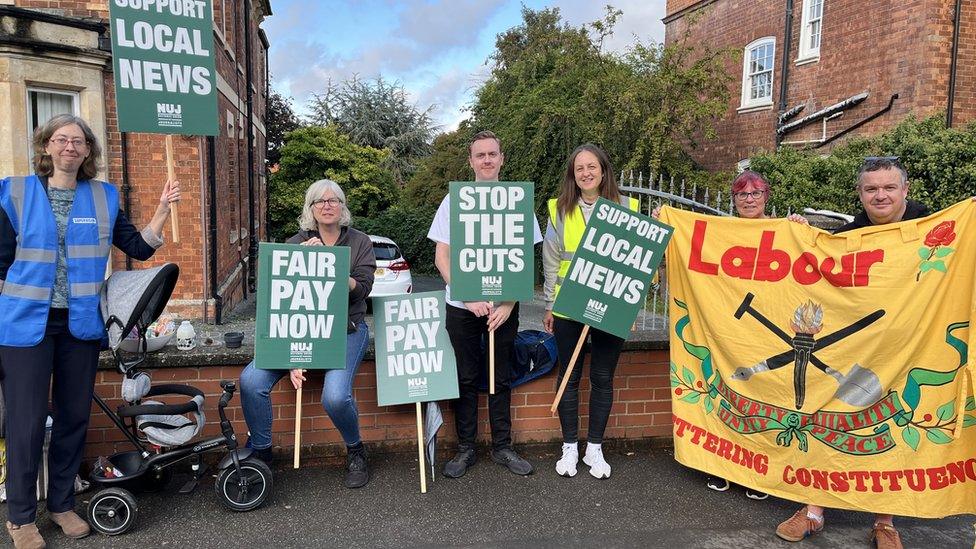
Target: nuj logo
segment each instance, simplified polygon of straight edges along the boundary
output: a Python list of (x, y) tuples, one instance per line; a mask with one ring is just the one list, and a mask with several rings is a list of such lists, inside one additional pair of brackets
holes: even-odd
[(290, 351), (293, 353), (311, 352), (313, 344), (311, 343), (294, 342), (290, 344)]
[(167, 114), (171, 115), (175, 114), (180, 115), (182, 114), (182, 105), (177, 104), (161, 103), (157, 103), (157, 114)]
[(589, 310), (603, 314), (606, 314), (608, 306), (605, 304), (593, 299), (589, 299), (586, 308)]
[(482, 276), (482, 284), (485, 286), (500, 286), (502, 283), (502, 277), (498, 276)]
[(418, 388), (427, 387), (427, 377), (422, 378), (418, 378), (408, 379), (407, 384), (409, 389), (414, 387)]

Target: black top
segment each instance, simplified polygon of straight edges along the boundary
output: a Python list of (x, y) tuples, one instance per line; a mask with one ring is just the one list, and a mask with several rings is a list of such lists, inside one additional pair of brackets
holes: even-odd
[[(339, 236), (335, 244), (337, 246), (345, 246), (350, 248), (350, 275), (357, 283), (355, 288), (349, 291), (349, 324), (348, 331), (355, 331), (355, 326), (366, 317), (366, 299), (371, 291), (374, 281), (376, 262), (371, 241), (365, 233), (349, 227), (341, 227)], [(318, 231), (303, 230), (288, 239), (285, 243), (294, 244), (299, 244), (312, 238), (317, 237), (324, 241)]]
[[(127, 218), (121, 210), (119, 210), (113, 230), (113, 244), (129, 256), (142, 262), (152, 257), (156, 250), (145, 241), (140, 232)], [(15, 258), (17, 238), (16, 232), (4, 209), (0, 207), (0, 280), (6, 279), (7, 272)], [(40, 177), (43, 187), (47, 190), (47, 178)]]
[[(923, 204), (910, 200), (906, 200), (906, 209), (904, 215), (899, 221), (909, 220), (921, 218), (929, 215), (929, 209)], [(853, 221), (842, 226), (834, 230), (834, 234), (840, 233), (865, 227), (874, 226), (863, 209), (855, 216)]]

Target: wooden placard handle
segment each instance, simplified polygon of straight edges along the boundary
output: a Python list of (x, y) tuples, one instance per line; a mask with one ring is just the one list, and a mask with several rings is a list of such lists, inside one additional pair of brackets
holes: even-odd
[[(176, 181), (173, 135), (167, 134), (165, 143), (167, 170), (167, 175), (168, 181)], [(170, 215), (172, 235), (172, 240), (175, 244), (180, 242), (180, 233), (178, 217), (178, 203), (170, 203)]]
[[(489, 370), (489, 393), (493, 395), (495, 392), (495, 357), (494, 353), (495, 347), (495, 330), (489, 330), (488, 335)], [(493, 308), (493, 302), (489, 302), (489, 307)]]
[(302, 387), (299, 387), (296, 391), (296, 410), (295, 423), (294, 446), (294, 452), (293, 465), (294, 469), (298, 469), (300, 465), (300, 450), (301, 428), (302, 404)]
[(421, 493), (427, 493), (425, 454), (425, 448), (423, 432), (422, 415), (421, 403), (417, 401), (416, 406), (417, 427), (418, 447), (418, 452), (421, 487)]
[(566, 388), (574, 367), (579, 356), (583, 345), (590, 329), (590, 325), (584, 325), (578, 341), (568, 365), (565, 373), (550, 410), (554, 414)]

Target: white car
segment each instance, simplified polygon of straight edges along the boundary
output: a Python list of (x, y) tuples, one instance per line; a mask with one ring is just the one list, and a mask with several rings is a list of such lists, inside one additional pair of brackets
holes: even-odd
[(372, 242), (376, 263), (375, 279), (369, 297), (379, 297), (412, 293), (412, 280), (409, 263), (405, 259), (396, 243), (390, 239), (380, 236), (368, 235)]

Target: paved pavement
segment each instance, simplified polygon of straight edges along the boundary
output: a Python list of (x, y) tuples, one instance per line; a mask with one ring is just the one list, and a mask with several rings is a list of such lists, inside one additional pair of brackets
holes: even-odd
[[(870, 515), (828, 510), (826, 532), (797, 545), (780, 541), (773, 533), (777, 523), (794, 512), (796, 504), (772, 498), (762, 502), (748, 500), (738, 486), (723, 494), (705, 489), (702, 475), (676, 464), (669, 449), (646, 449), (628, 453), (607, 452), (614, 476), (604, 482), (590, 477), (584, 464), (574, 479), (559, 478), (552, 470), (556, 448), (534, 447), (523, 451), (538, 468), (530, 477), (517, 477), (489, 461), (484, 454), (464, 478), (455, 480), (437, 476), (426, 495), (420, 494), (415, 454), (389, 454), (371, 458), (372, 482), (359, 491), (342, 488), (342, 468), (337, 464), (305, 465), (300, 471), (276, 466), (273, 495), (263, 507), (244, 515), (223, 510), (208, 479), (191, 496), (178, 495), (179, 475), (163, 493), (137, 495), (140, 513), (134, 530), (113, 539), (96, 535), (77, 541), (67, 540), (44, 515), (37, 521), (51, 548), (141, 547), (204, 548), (294, 547), (299, 548), (344, 547), (479, 547), (538, 548), (597, 547), (604, 549), (629, 547), (672, 548), (866, 548)], [(974, 547), (973, 515), (935, 520), (897, 519), (905, 546), (945, 549)], [(84, 509), (91, 492), (79, 496), (79, 510)]]

